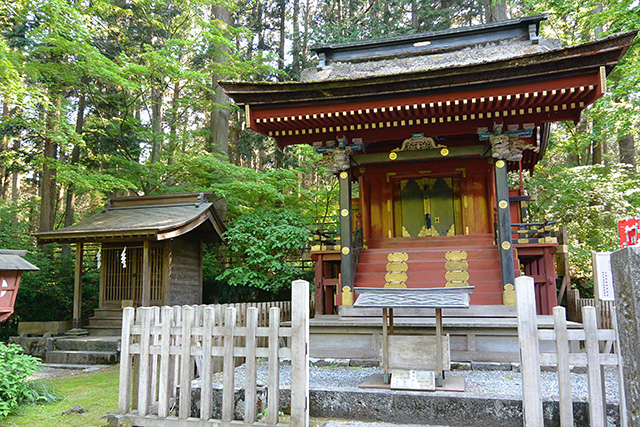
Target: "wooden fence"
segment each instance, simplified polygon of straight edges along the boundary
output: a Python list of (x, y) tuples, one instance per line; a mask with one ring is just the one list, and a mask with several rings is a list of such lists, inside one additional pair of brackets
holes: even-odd
[[(280, 359), (291, 358), (291, 426), (308, 427), (308, 319), (309, 284), (305, 281), (294, 281), (292, 289), (292, 304), (277, 303), (266, 310), (267, 304), (254, 307), (249, 305), (158, 307), (125, 308), (123, 312), (119, 400), (117, 419), (126, 420), (137, 426), (168, 426), (255, 425), (272, 426), (281, 425), (278, 418), (280, 402), (279, 371)], [(257, 358), (268, 359), (266, 418), (257, 423)], [(213, 408), (213, 375), (219, 363), (222, 374), (222, 408)], [(244, 421), (234, 421), (236, 386), (244, 386)], [(200, 406), (198, 414), (192, 413), (192, 381), (195, 377), (200, 379)], [(239, 358), (245, 362), (245, 384), (234, 384), (234, 369)], [(292, 327), (280, 327), (283, 311), (290, 308)], [(213, 419), (215, 409), (219, 409), (220, 419)]]
[(613, 325), (614, 301), (600, 301), (600, 306), (596, 307), (596, 300), (593, 298), (580, 298), (579, 290), (575, 289), (570, 289), (567, 294), (567, 319), (579, 323), (583, 323), (582, 308), (589, 306), (594, 307), (598, 310), (597, 317), (599, 320), (599, 329), (613, 329)]
[[(540, 365), (556, 365), (558, 374), (560, 418), (561, 426), (573, 426), (573, 402), (571, 393), (570, 366), (582, 365), (587, 367), (589, 415), (589, 425), (593, 427), (606, 426), (606, 397), (604, 385), (604, 366), (618, 366), (620, 402), (620, 426), (627, 427), (622, 371), (622, 364), (614, 309), (612, 319), (613, 329), (598, 329), (595, 307), (584, 306), (581, 311), (584, 329), (567, 329), (567, 321), (564, 307), (553, 308), (554, 330), (538, 330), (537, 324), (533, 278), (522, 276), (516, 279), (516, 299), (518, 322), (518, 334), (520, 344), (523, 398), (524, 424), (528, 427), (543, 427), (543, 416)], [(556, 341), (556, 351), (551, 353), (539, 353), (539, 341)], [(572, 345), (573, 342), (584, 343), (584, 352), (579, 351), (580, 345)], [(611, 354), (611, 346), (616, 351)]]

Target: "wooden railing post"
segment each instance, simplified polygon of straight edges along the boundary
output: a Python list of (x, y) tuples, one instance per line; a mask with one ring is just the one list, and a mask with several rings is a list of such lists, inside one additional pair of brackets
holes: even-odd
[(268, 348), (269, 353), (268, 386), (268, 401), (267, 406), (268, 410), (267, 421), (269, 425), (275, 425), (278, 423), (279, 405), (279, 346), (280, 320), (280, 310), (277, 306), (270, 309), (269, 318), (269, 325)]
[(606, 425), (604, 400), (600, 364), (599, 349), (598, 332), (596, 311), (595, 307), (587, 306), (582, 308), (583, 321), (586, 338), (585, 343), (585, 347), (587, 355), (587, 374), (589, 393), (589, 418), (591, 427), (597, 427)]
[(234, 343), (234, 333), (236, 321), (236, 311), (235, 307), (227, 307), (225, 314), (225, 326), (224, 324), (225, 333), (223, 345), (223, 386), (222, 409), (222, 422), (232, 422), (234, 415), (234, 359), (233, 355)]
[(520, 276), (515, 279), (517, 315), (522, 378), (524, 423), (527, 427), (543, 427), (542, 399), (539, 358), (539, 346), (537, 332), (537, 323), (534, 284), (534, 279), (526, 276)]
[(135, 311), (132, 307), (128, 307), (123, 310), (123, 317), (121, 339), (120, 374), (119, 377), (119, 400), (118, 409), (120, 414), (127, 414), (131, 407), (131, 389), (132, 367), (132, 359), (130, 351), (131, 337), (131, 327), (133, 327)]
[(291, 376), (291, 427), (309, 427), (309, 413), (308, 409), (309, 391), (309, 360), (308, 353), (309, 331), (309, 282), (302, 280), (297, 280), (292, 282), (292, 340), (291, 351), (292, 355), (291, 360), (292, 369)]
[(570, 374), (569, 349), (569, 345), (566, 315), (564, 307), (557, 306), (553, 308), (554, 328), (556, 336), (557, 368), (559, 388), (560, 421), (562, 426), (573, 426), (573, 411), (571, 387)]

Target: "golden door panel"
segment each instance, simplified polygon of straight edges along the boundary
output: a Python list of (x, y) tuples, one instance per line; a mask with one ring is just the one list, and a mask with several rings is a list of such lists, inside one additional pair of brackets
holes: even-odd
[(402, 180), (396, 183), (394, 192), (395, 198), (394, 204), (395, 232), (395, 237), (416, 237), (443, 236), (461, 234), (462, 213), (461, 209), (459, 180), (451, 177), (430, 178), (426, 178)]

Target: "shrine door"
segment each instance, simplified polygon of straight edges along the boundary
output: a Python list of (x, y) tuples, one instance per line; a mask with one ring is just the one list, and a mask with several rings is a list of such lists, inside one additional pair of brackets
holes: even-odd
[(396, 237), (411, 237), (450, 236), (455, 235), (460, 227), (456, 217), (456, 195), (457, 179), (449, 177), (442, 177), (436, 178), (424, 177), (424, 178), (400, 180), (396, 185), (395, 218)]

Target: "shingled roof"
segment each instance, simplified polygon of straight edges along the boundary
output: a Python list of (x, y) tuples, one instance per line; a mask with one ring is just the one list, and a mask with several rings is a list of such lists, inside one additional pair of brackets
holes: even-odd
[(0, 270), (7, 271), (36, 271), (40, 269), (22, 258), (28, 252), (25, 250), (18, 250), (0, 249)]
[(202, 230), (202, 236), (205, 241), (223, 241), (222, 235), (226, 229), (214, 203), (209, 202), (205, 193), (193, 194), (176, 194), (155, 196), (112, 198), (103, 211), (77, 224), (58, 230), (33, 234), (39, 243), (128, 240), (164, 240), (177, 237), (198, 228)]

